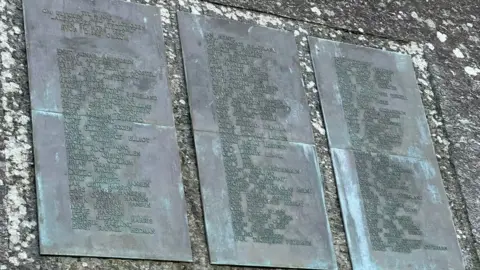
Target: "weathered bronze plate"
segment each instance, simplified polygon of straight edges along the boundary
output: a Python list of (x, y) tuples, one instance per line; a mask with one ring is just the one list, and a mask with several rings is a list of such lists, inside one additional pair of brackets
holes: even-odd
[(360, 270), (408, 269), (449, 270), (464, 269), (447, 199), (435, 155), (410, 56), (314, 38), (309, 39), (324, 117), (328, 135), (353, 267)]
[(25, 0), (24, 6), (31, 102), (40, 234), (40, 250), (42, 254), (154, 259), (192, 261), (176, 136), (166, 76), (166, 67), (159, 9), (130, 3), (101, 0)]
[(322, 181), (313, 140), (308, 107), (298, 67), (296, 46), (293, 36), (288, 33), (272, 29), (230, 21), (182, 13), (178, 13), (180, 30), (194, 132), (211, 263), (218, 264), (324, 269), (336, 269), (335, 257), (325, 208)]
[(366, 151), (380, 152), (421, 158), (433, 155), (433, 148), (427, 123), (410, 56), (325, 40), (310, 38), (310, 45), (319, 87), (322, 109), (326, 118), (326, 126), (329, 133), (329, 143), (332, 148), (349, 148)]

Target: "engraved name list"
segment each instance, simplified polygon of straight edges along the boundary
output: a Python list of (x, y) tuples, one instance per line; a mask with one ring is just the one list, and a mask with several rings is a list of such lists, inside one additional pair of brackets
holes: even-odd
[[(270, 29), (179, 13), (181, 40), (186, 63), (187, 85), (191, 105), (197, 155), (199, 159), (200, 178), (210, 252), (212, 263), (224, 264), (295, 267), (329, 269), (334, 266), (328, 224), (322, 199), (321, 181), (310, 126), (308, 111), (297, 65), (295, 44), (288, 34)], [(285, 46), (280, 48), (266, 39), (269, 35)], [(265, 40), (259, 37), (263, 33)]]
[(176, 260), (187, 261), (192, 260), (180, 170), (180, 163), (170, 97), (166, 79), (166, 66), (159, 8), (118, 1), (25, 0), (25, 10), (29, 74), (31, 93), (35, 160), (39, 214), (41, 254), (47, 254)]

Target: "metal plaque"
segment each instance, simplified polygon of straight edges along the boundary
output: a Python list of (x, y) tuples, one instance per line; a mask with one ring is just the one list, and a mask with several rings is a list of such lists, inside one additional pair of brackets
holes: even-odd
[(325, 207), (323, 192), (323, 185), (313, 140), (308, 107), (298, 66), (297, 51), (293, 35), (282, 31), (230, 21), (183, 13), (178, 13), (181, 39), (182, 44), (198, 162), (210, 257), (213, 264), (221, 264), (324, 269), (337, 269)]
[(450, 210), (435, 155), (410, 56), (310, 37), (309, 41), (330, 145), (353, 267), (362, 270), (404, 269), (450, 270), (464, 269)]
[(167, 85), (163, 39), (159, 9), (130, 3), (102, 0), (24, 0), (24, 6), (31, 102), (40, 235), (40, 250), (42, 254), (154, 259), (188, 261), (192, 260), (178, 150), (170, 97)]

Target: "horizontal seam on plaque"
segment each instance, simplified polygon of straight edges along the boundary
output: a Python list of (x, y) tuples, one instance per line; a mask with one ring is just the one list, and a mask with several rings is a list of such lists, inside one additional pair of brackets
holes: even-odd
[[(175, 128), (175, 126), (163, 125), (151, 123), (146, 123), (131, 121), (122, 120), (118, 119), (112, 119), (115, 121), (120, 121), (125, 122), (142, 125), (150, 125), (154, 126), (171, 128)], [(57, 114), (65, 116), (65, 114), (61, 112), (49, 111), (47, 110), (31, 109), (31, 111), (42, 112), (50, 113), (53, 114)], [(77, 116), (84, 117), (91, 117), (93, 116), (83, 115), (79, 115)]]
[[(357, 150), (353, 148), (346, 148), (330, 147), (331, 149), (344, 150), (354, 152), (361, 152), (366, 153), (383, 155), (390, 156), (400, 157), (413, 159), (420, 160), (430, 161), (431, 160), (426, 157), (416, 157), (404, 155), (395, 154), (391, 154), (379, 152), (372, 151), (358, 150)], [(438, 160), (437, 163), (438, 165)], [(435, 159), (436, 161), (436, 158)]]
[[(310, 143), (295, 141), (287, 141), (275, 139), (268, 138), (264, 138), (262, 139), (269, 140), (284, 142), (289, 143), (305, 144), (315, 146), (315, 144), (314, 142)], [(226, 134), (226, 133), (222, 133), (223, 132), (205, 130), (197, 129), (193, 129), (194, 132), (197, 131), (211, 133), (222, 134)], [(241, 135), (233, 134), (232, 135), (240, 137), (242, 137), (257, 138), (257, 137), (245, 135)], [(231, 133), (227, 133), (228, 134), (232, 134)], [(261, 139), (260, 137), (259, 139)]]

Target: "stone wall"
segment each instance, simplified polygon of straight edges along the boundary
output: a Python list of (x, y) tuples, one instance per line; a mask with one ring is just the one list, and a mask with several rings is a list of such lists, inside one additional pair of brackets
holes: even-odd
[(0, 0), (0, 84), (1, 88), (0, 155), (0, 269), (234, 269), (242, 267), (213, 266), (209, 264), (194, 143), (176, 17), (177, 10), (252, 23), (293, 32), (296, 38), (305, 89), (308, 98), (313, 129), (322, 172), (324, 176), (327, 207), (339, 269), (351, 269), (349, 256), (327, 141), (307, 41), (308, 35), (339, 41), (410, 54), (412, 57), (444, 183), (450, 202), (458, 237), (467, 269), (480, 269), (480, 213), (480, 112), (480, 31), (480, 6), (473, 1), (464, 0), (454, 1), (439, 0), (413, 1), (366, 1), (286, 0), (282, 1), (262, 0), (213, 0), (209, 1), (187, 0), (141, 0), (136, 2), (158, 6), (161, 10), (167, 54), (170, 90), (174, 98), (173, 103), (187, 204), (188, 218), (194, 258), (194, 263), (179, 263), (154, 261), (39, 256), (30, 110), (30, 103), (23, 22), (22, 0)]

